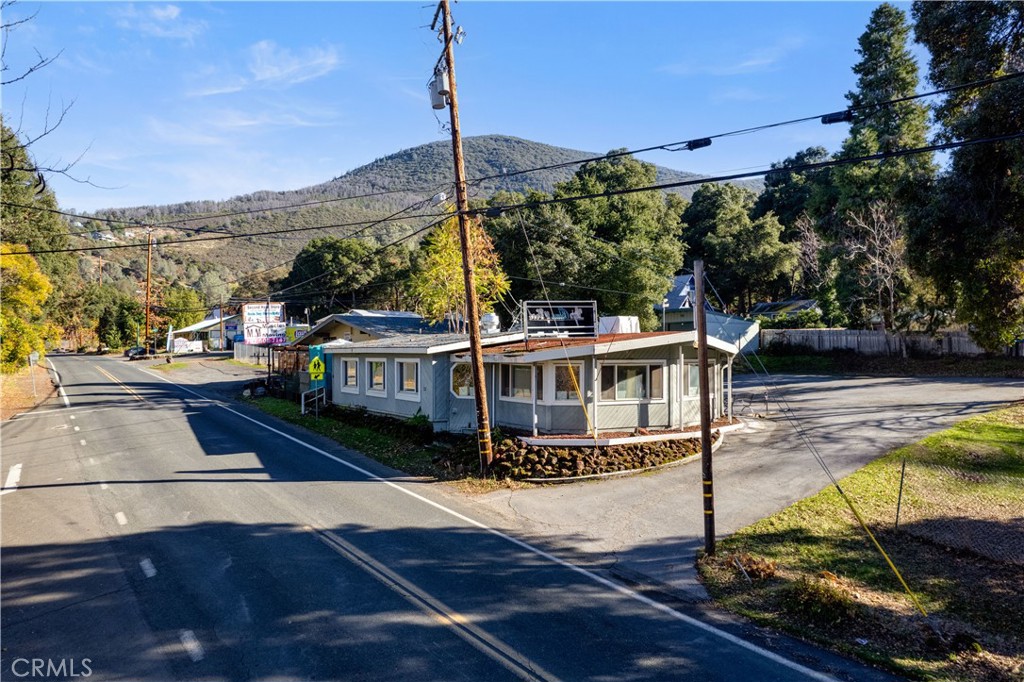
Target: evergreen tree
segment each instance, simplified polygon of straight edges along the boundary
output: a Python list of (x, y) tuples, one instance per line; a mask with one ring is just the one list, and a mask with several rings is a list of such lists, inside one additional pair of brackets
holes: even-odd
[(798, 264), (799, 245), (781, 242), (782, 225), (771, 211), (755, 220), (751, 218), (755, 197), (754, 192), (731, 185), (705, 184), (699, 188), (682, 216), (685, 225), (683, 235), (694, 258), (703, 258), (707, 261), (708, 273), (725, 306), (737, 305), (743, 312), (749, 309), (756, 298), (773, 298), (777, 293), (775, 286), (779, 278), (785, 276), (792, 278)]
[[(582, 247), (591, 250), (592, 262), (580, 283), (590, 287), (590, 293), (598, 302), (599, 311), (605, 314), (638, 316), (642, 330), (660, 329), (660, 321), (655, 312), (671, 285), (673, 275), (683, 267), (683, 249), (680, 240), (679, 216), (683, 208), (683, 200), (677, 196), (648, 191), (575, 201), (566, 204), (566, 211), (573, 223), (585, 230), (586, 237)], [(627, 155), (583, 164), (571, 180), (556, 186), (555, 197), (563, 197), (605, 193), (648, 186), (656, 183), (656, 167)]]
[[(948, 169), (939, 179), (930, 209), (914, 225), (910, 235), (910, 258), (934, 277), (939, 289), (955, 302), (958, 320), (970, 324), (975, 340), (992, 351), (1024, 336), (1024, 141), (1016, 140), (967, 146), (952, 151)], [(1024, 66), (1024, 4), (1006, 2), (948, 3), (914, 2), (915, 38), (930, 51), (929, 78), (939, 88), (1020, 72)], [(960, 89), (948, 94), (936, 110), (942, 140), (983, 139), (1024, 130), (1024, 78), (986, 86)]]
[[(861, 58), (853, 68), (858, 77), (856, 89), (846, 94), (854, 119), (839, 156), (848, 158), (890, 152), (925, 145), (927, 140), (928, 110), (919, 100), (879, 106), (883, 102), (915, 95), (918, 83), (918, 67), (907, 46), (910, 32), (904, 12), (885, 2), (873, 11), (866, 29), (860, 38), (857, 52)], [(935, 171), (931, 154), (918, 154), (835, 167), (833, 174), (838, 196), (836, 209), (841, 222), (848, 211), (864, 211), (872, 202), (881, 201), (909, 207), (920, 201)]]

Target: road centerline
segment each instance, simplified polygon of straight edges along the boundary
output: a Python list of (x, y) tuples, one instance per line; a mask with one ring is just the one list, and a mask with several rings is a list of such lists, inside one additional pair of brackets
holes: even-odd
[(265, 430), (274, 433), (315, 453), (422, 503), (566, 569), (619, 594), (639, 602), (676, 620), (714, 636), (809, 678), (823, 682), (836, 682), (834, 677), (812, 669), (719, 628), (681, 612), (665, 604), (585, 568), (578, 566), (506, 533), (491, 527), (380, 476), (362, 467), (236, 410), (221, 401), (213, 399), (167, 378), (141, 368), (138, 370), (197, 397)]
[(448, 627), (458, 636), (476, 649), (524, 680), (556, 682), (560, 679), (474, 623), (469, 618), (453, 609), (331, 531), (306, 527), (326, 545), (444, 626)]

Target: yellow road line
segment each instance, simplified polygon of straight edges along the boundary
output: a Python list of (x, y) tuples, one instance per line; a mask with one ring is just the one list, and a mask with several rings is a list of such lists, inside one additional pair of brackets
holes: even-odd
[(134, 390), (119, 380), (102, 368), (94, 364), (94, 366), (97, 370), (109, 379), (115, 383), (137, 400), (145, 402), (145, 398), (143, 397)]
[(450, 627), (454, 633), (475, 648), (500, 664), (521, 679), (542, 682), (558, 682), (558, 678), (476, 625), (466, 616), (455, 611), (436, 598), (419, 588), (333, 532), (306, 527), (325, 544), (411, 603), (440, 624)]

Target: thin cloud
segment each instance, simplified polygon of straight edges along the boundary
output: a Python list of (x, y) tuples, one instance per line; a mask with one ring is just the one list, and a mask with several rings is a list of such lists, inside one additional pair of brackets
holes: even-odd
[(198, 146), (222, 146), (228, 142), (223, 138), (179, 123), (152, 118), (149, 122), (149, 128), (154, 139), (175, 145)]
[(269, 40), (263, 40), (249, 47), (249, 69), (254, 81), (259, 83), (288, 86), (321, 77), (335, 70), (341, 62), (337, 49), (332, 46), (324, 48), (308, 48), (296, 53)]
[(749, 51), (747, 53), (714, 63), (680, 63), (665, 65), (659, 70), (675, 75), (698, 75), (729, 76), (742, 75), (769, 71), (777, 67), (780, 62), (805, 44), (805, 39), (797, 37), (792, 37), (781, 40), (773, 45)]
[(193, 98), (234, 93), (254, 88), (281, 89), (322, 77), (334, 71), (342, 65), (343, 61), (336, 46), (312, 47), (295, 51), (278, 45), (269, 39), (252, 44), (247, 50), (247, 75), (216, 75), (211, 72), (203, 76), (210, 81), (186, 93)]
[(331, 121), (325, 115), (324, 120), (318, 121), (312, 116), (301, 116), (301, 112), (285, 111), (275, 112), (267, 110), (262, 110), (254, 112), (231, 109), (221, 109), (209, 117), (211, 127), (223, 131), (253, 131), (271, 128), (308, 128), (329, 125)]
[(710, 93), (709, 98), (710, 101), (717, 104), (735, 102), (751, 102), (764, 101), (770, 99), (768, 94), (748, 88), (725, 88), (716, 90)]
[(136, 32), (150, 37), (181, 40), (190, 42), (207, 30), (207, 25), (205, 21), (182, 18), (181, 8), (175, 5), (146, 5), (140, 8), (132, 4), (114, 9), (112, 13), (119, 28)]

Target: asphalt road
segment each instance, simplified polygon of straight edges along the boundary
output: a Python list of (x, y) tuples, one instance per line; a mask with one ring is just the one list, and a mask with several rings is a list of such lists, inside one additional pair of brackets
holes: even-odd
[[(717, 536), (728, 535), (830, 485), (828, 477), (806, 444), (810, 442), (834, 476), (839, 479), (895, 447), (910, 443), (957, 421), (1024, 398), (1024, 381), (1000, 379), (779, 376), (770, 384), (767, 404), (764, 384), (752, 375), (737, 375), (735, 385), (735, 410), (748, 424), (742, 431), (729, 433), (714, 457), (715, 521)], [(577, 550), (585, 559), (609, 566), (613, 573), (696, 602), (708, 598), (694, 571), (695, 552), (704, 547), (704, 525), (700, 459), (670, 469), (614, 480), (495, 492), (472, 500), (479, 510), (497, 527), (514, 528), (534, 541)]]
[(64, 388), (60, 399), (3, 424), (3, 566), (0, 677), (14, 680), (38, 664), (46, 679), (118, 679), (555, 680), (780, 680), (825, 679), (822, 669), (844, 679), (887, 679), (863, 667), (778, 637), (771, 642), (745, 625), (635, 592), (602, 565), (577, 565), (578, 554), (549, 551), (486, 525), (476, 507), (336, 446), (195, 389), (172, 384), (156, 373), (114, 357), (67, 357), (54, 360)]

